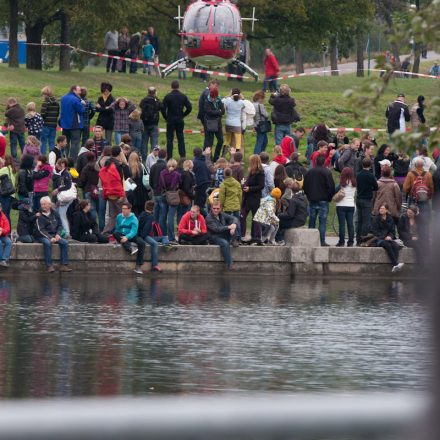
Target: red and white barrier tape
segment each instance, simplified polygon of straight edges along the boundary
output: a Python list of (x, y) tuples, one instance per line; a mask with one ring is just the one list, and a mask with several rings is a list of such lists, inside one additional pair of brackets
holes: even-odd
[[(77, 52), (80, 52), (99, 57), (105, 58), (109, 58), (128, 62), (132, 62), (143, 65), (149, 65), (164, 68), (168, 67), (168, 64), (150, 62), (138, 58), (132, 59), (132, 58), (115, 55), (111, 55), (100, 52), (87, 51), (80, 48), (77, 48), (69, 44), (57, 43), (25, 43), (28, 45), (38, 45), (50, 47), (60, 47), (65, 46)], [(332, 70), (328, 69), (303, 73), (299, 74), (295, 73), (290, 73), (278, 76), (277, 78), (270, 79), (267, 81), (277, 81), (300, 77), (330, 74), (334, 72), (342, 73), (345, 72), (354, 72), (358, 69), (336, 69)], [(252, 77), (245, 75), (240, 75), (217, 71), (187, 67), (184, 70), (191, 72), (206, 74), (216, 76), (254, 80)], [(429, 74), (415, 73), (403, 71), (393, 71), (394, 74), (413, 76), (424, 78), (436, 79), (440, 79), (440, 78)], [(385, 73), (386, 71), (382, 69), (369, 69), (372, 72), (381, 72)]]

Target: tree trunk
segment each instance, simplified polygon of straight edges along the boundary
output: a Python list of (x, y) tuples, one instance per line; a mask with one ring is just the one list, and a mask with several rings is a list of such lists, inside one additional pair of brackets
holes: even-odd
[[(66, 14), (64, 10), (60, 10), (60, 15), (61, 30), (60, 39), (60, 43), (66, 44), (70, 44), (70, 17)], [(70, 71), (70, 48), (66, 46), (61, 46), (60, 50), (59, 71)]]
[[(414, 61), (413, 66), (412, 73), (419, 73), (420, 65), (421, 51), (422, 45), (421, 43), (417, 43), (415, 44)], [(412, 75), (412, 78), (417, 79), (419, 78), (418, 75)]]
[(364, 43), (363, 34), (359, 33), (357, 36), (356, 41), (356, 48), (357, 68), (357, 77), (364, 77)]
[(37, 45), (28, 45), (27, 48), (26, 65), (27, 69), (42, 70), (42, 47), (40, 44), (42, 40), (42, 36), (44, 28), (44, 24), (39, 20), (37, 22), (31, 25), (31, 24), (26, 23), (26, 29), (25, 29), (27, 41), (29, 43), (37, 43)]
[(18, 52), (18, 2), (15, 0), (10, 0), (9, 3), (9, 67), (15, 68), (19, 67)]
[(304, 72), (303, 53), (301, 48), (296, 47), (296, 58), (295, 63), (296, 73), (299, 74), (304, 73)]
[(396, 43), (391, 43), (392, 52), (395, 58), (395, 64), (396, 66), (400, 66), (401, 64), (400, 60), (399, 49)]
[(336, 36), (335, 36), (330, 39), (330, 67), (332, 72), (331, 73), (332, 76), (337, 76), (339, 75), (338, 68), (338, 53), (337, 40)]

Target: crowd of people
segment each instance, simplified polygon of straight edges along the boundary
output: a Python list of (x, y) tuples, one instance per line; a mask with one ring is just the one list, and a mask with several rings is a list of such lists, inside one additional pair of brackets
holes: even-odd
[[(185, 117), (193, 110), (190, 101), (179, 89), (179, 81), (171, 82), (171, 91), (160, 101), (154, 87), (149, 87), (147, 95), (137, 105), (122, 97), (113, 98), (111, 83), (103, 82), (100, 88), (102, 95), (95, 104), (89, 101), (86, 88), (75, 85), (58, 101), (49, 85), (42, 89), (43, 103), (39, 113), (34, 102), (27, 103), (25, 111), (15, 98), (8, 98), (5, 115), (10, 141), (10, 154), (6, 154), (6, 138), (0, 135), (0, 267), (8, 267), (12, 241), (43, 244), (47, 272), (53, 272), (51, 245), (57, 243), (61, 250), (61, 271), (70, 271), (68, 253), (70, 240), (89, 243), (112, 243), (137, 256), (135, 272), (141, 275), (146, 245), (151, 246), (151, 269), (161, 271), (158, 260), (158, 246), (171, 251), (176, 245), (213, 243), (219, 246), (227, 268), (232, 268), (231, 248), (243, 245), (264, 245), (283, 246), (286, 230), (303, 227), (316, 228), (318, 219), (321, 245), (326, 247), (326, 229), (330, 203), (335, 203), (339, 225), (339, 246), (380, 246), (388, 253), (394, 271), (403, 268), (397, 257), (402, 246), (414, 247), (419, 261), (424, 259), (429, 245), (430, 201), (440, 190), (439, 153), (435, 150), (431, 160), (424, 138), (411, 157), (405, 152), (393, 152), (386, 143), (379, 147), (368, 133), (361, 138), (348, 139), (343, 128), (333, 135), (324, 123), (317, 124), (306, 136), (306, 129), (298, 127), (292, 132), (292, 124), (300, 120), (290, 88), (283, 83), (267, 100), (272, 109), (266, 108), (266, 96), (263, 90), (256, 91), (251, 102), (235, 87), (226, 98), (220, 99), (218, 81), (212, 80), (200, 95), (197, 116), (204, 127), (204, 143), (187, 157), (183, 130)], [(389, 133), (405, 129), (408, 121), (415, 127), (425, 124), (423, 96), (409, 109), (402, 94), (386, 110)], [(253, 152), (246, 168), (244, 158), (244, 139), (249, 129), (257, 133)], [(167, 134), (166, 150), (158, 145), (158, 126), (161, 115), (166, 122)], [(18, 209), (17, 232), (11, 233), (11, 209)], [(307, 144), (305, 161), (300, 161), (299, 146), (303, 137)], [(173, 133), (177, 134), (179, 160), (173, 159)], [(273, 122), (274, 126), (274, 151), (266, 151)], [(91, 122), (96, 112), (98, 117), (90, 136)], [(251, 225), (250, 239), (246, 236), (248, 221)], [(58, 123), (64, 133), (56, 137)], [(22, 151), (18, 158), (17, 143)], [(345, 224), (349, 232), (346, 242)]]

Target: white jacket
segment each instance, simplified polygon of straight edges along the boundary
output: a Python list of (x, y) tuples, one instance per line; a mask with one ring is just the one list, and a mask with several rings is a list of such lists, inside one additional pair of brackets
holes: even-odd
[(242, 110), (242, 129), (244, 130), (249, 126), (253, 126), (254, 124), (254, 117), (256, 113), (256, 110), (254, 104), (248, 100), (244, 100), (244, 106)]

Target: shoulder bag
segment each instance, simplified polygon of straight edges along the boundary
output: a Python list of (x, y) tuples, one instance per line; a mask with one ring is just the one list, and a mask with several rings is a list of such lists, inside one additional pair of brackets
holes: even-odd
[(0, 178), (0, 195), (3, 197), (7, 197), (14, 194), (15, 193), (15, 189), (12, 180), (10, 176), (10, 171), (8, 167), (8, 175), (2, 175)]
[(207, 117), (206, 122), (206, 128), (207, 132), (213, 132), (215, 133), (219, 131), (219, 123), (218, 119), (208, 119)]
[(262, 116), (260, 104), (258, 104), (259, 113), (260, 117), (260, 120), (257, 127), (260, 132), (263, 133), (267, 133), (272, 131), (272, 128), (271, 123), (269, 119)]

